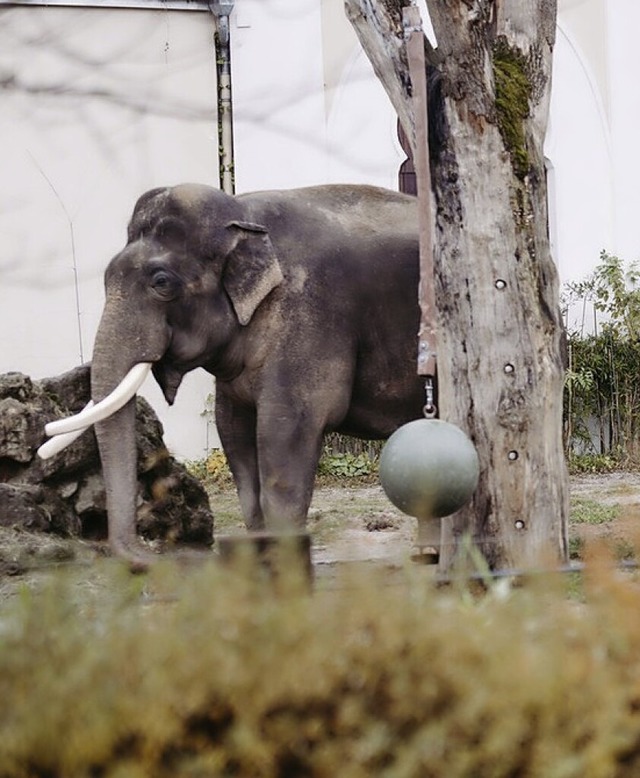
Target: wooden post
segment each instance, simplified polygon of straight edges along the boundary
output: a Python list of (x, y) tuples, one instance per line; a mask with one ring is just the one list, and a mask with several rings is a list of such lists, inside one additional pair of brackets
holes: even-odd
[(419, 302), (421, 310), (421, 319), (418, 337), (418, 374), (435, 380), (437, 363), (437, 324), (438, 314), (434, 292), (435, 284), (433, 257), (432, 200), (428, 137), (428, 122), (426, 65), (424, 53), (424, 36), (419, 8), (413, 6), (404, 7), (403, 21), (410, 74), (412, 81), (412, 104), (415, 130), (414, 159), (420, 205), (419, 216), (420, 274)]
[[(532, 3), (528, 0), (501, 0), (496, 16), (496, 4), (451, 3), (446, 0), (427, 0), (439, 47), (441, 84), (437, 118), (441, 129), (438, 147), (431, 149), (435, 219), (434, 241), (435, 295), (438, 317), (438, 394), (442, 417), (463, 429), (476, 445), (481, 465), (480, 483), (471, 503), (444, 524), (440, 567), (449, 569), (466, 533), (470, 533), (491, 567), (520, 567), (567, 558), (568, 485), (562, 441), (563, 337), (557, 273), (549, 249), (543, 143), (548, 113), (552, 50), (555, 37), (556, 2)], [(416, 154), (420, 153), (411, 99), (410, 76), (399, 5), (368, 0), (345, 0), (346, 11), (401, 119)]]

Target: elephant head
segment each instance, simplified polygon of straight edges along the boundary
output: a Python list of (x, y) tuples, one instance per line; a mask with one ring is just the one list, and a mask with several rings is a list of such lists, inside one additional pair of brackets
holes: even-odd
[[(245, 206), (238, 200), (206, 186), (188, 184), (149, 191), (138, 200), (128, 228), (128, 243), (111, 261), (105, 273), (106, 302), (95, 340), (92, 364), (92, 399), (97, 403), (118, 387), (133, 365), (149, 362), (168, 403), (172, 405), (184, 373), (200, 366), (227, 381), (242, 370), (242, 335), (260, 304), (282, 280), (282, 272), (266, 229), (245, 219)], [(113, 415), (95, 425), (106, 487), (110, 543), (115, 553), (137, 560), (135, 521), (137, 491), (134, 398)]]

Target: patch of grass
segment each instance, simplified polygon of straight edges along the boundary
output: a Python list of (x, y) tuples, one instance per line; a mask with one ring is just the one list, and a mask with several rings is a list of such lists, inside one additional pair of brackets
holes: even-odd
[[(218, 493), (212, 500), (211, 504), (214, 515), (214, 526), (216, 535), (229, 533), (240, 532), (244, 533), (246, 529), (237, 499), (234, 494), (234, 504), (228, 506), (221, 504), (219, 500), (222, 494)], [(229, 495), (223, 495), (227, 498), (224, 502), (228, 502), (228, 496)]]
[(344, 530), (344, 516), (340, 513), (318, 510), (310, 512), (307, 522), (306, 528), (311, 533), (313, 544), (323, 545), (332, 542), (336, 540), (340, 532)]
[(605, 504), (589, 498), (576, 498), (571, 501), (569, 524), (585, 524), (598, 525), (613, 522), (620, 514), (620, 505), (616, 504), (611, 505)]

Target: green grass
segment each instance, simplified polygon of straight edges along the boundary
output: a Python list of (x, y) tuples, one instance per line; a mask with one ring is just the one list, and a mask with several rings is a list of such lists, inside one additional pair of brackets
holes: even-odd
[(616, 504), (607, 504), (588, 498), (577, 497), (571, 500), (569, 524), (586, 524), (597, 525), (609, 523), (615, 520), (620, 514), (620, 505)]

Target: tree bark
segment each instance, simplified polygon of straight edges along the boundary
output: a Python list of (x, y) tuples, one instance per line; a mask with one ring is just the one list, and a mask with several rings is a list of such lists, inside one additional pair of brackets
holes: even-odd
[[(443, 523), (441, 568), (450, 569), (466, 533), (470, 533), (491, 567), (519, 567), (567, 558), (568, 483), (562, 442), (563, 338), (557, 271), (550, 254), (543, 142), (547, 123), (556, 17), (556, 0), (427, 0), (438, 43), (439, 85), (430, 99), (431, 175), (435, 208), (434, 243), (435, 285), (438, 314), (438, 401), (441, 417), (465, 429), (477, 447), (481, 465), (480, 484), (470, 504)], [(366, 52), (389, 95), (411, 142), (415, 144), (415, 125), (411, 105), (411, 87), (402, 30), (402, 0), (345, 0), (345, 7)]]

